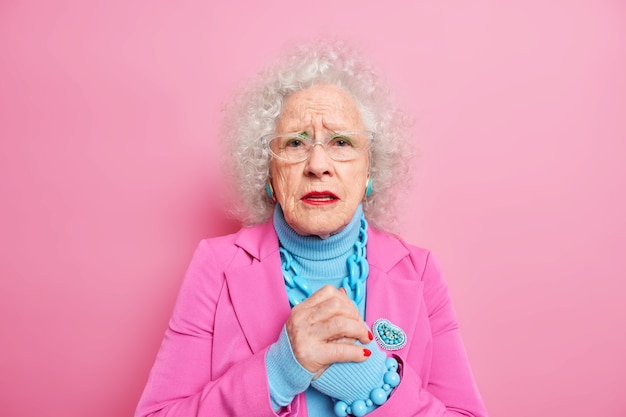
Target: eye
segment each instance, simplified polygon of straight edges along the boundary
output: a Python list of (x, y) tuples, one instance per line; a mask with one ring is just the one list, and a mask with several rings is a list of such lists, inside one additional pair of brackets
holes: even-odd
[(301, 138), (296, 137), (292, 137), (292, 138), (287, 139), (284, 146), (290, 148), (294, 148), (301, 147), (303, 144), (303, 142)]
[(329, 145), (335, 147), (343, 148), (344, 147), (353, 147), (354, 143), (353, 139), (348, 136), (344, 135), (336, 135), (332, 137), (333, 138), (329, 141)]
[(296, 134), (285, 138), (284, 147), (289, 148), (297, 148), (305, 146), (308, 139), (308, 134), (305, 132), (301, 132), (303, 133)]

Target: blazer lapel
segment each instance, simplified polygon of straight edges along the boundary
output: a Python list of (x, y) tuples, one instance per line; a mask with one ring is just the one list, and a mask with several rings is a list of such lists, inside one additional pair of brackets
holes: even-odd
[(226, 271), (225, 275), (232, 304), (240, 326), (252, 351), (256, 353), (276, 341), (283, 326), (290, 314), (290, 308), (282, 276), (278, 242), (271, 222), (245, 231), (234, 242), (254, 258), (248, 265), (236, 266)]
[(386, 319), (394, 325), (400, 327), (407, 335), (407, 345), (398, 351), (408, 350), (413, 339), (418, 317), (418, 313), (421, 305), (423, 285), (415, 271), (405, 268), (406, 263), (401, 263), (402, 259), (408, 257), (409, 253), (405, 246), (379, 232), (374, 232), (368, 238), (368, 261), (370, 265), (370, 271), (367, 282), (366, 323), (370, 328), (377, 319)]

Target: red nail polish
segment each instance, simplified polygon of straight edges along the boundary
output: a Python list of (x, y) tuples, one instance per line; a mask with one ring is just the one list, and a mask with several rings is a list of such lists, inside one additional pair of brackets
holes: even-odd
[(369, 332), (368, 330), (368, 337), (371, 342), (373, 339), (373, 335), (370, 330)]
[(365, 357), (369, 357), (371, 355), (371, 351), (368, 349), (363, 349), (363, 352)]

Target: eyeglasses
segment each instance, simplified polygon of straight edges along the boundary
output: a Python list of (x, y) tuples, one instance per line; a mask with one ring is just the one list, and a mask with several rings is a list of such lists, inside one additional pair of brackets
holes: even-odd
[(307, 159), (316, 145), (320, 145), (324, 148), (331, 159), (342, 162), (353, 160), (369, 149), (374, 139), (374, 133), (367, 131), (327, 131), (322, 141), (315, 141), (314, 135), (306, 131), (282, 134), (272, 134), (266, 135), (261, 138), (262, 142), (269, 150), (273, 157), (286, 161), (293, 162), (301, 162)]

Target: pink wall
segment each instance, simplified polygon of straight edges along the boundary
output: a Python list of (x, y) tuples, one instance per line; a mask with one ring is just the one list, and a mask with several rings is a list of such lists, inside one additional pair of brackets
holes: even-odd
[(544, 416), (626, 416), (626, 354), (626, 283), (626, 197), (626, 7), (618, 0), (504, 2), (500, 0), (375, 2), (362, 0), (234, 2), (182, 1), (4, 1), (0, 5), (0, 409), (2, 416), (127, 416), (132, 413), (159, 345), (184, 270), (198, 239), (235, 230), (236, 225), (221, 213), (224, 188), (217, 162), (220, 107), (236, 86), (289, 41), (303, 40), (325, 32), (355, 41), (378, 62), (396, 87), (398, 98), (417, 121), (415, 135), (422, 145), (415, 186), (407, 196), (402, 232), (406, 239), (435, 250), (447, 273), (475, 374), (492, 416), (511, 417)]

